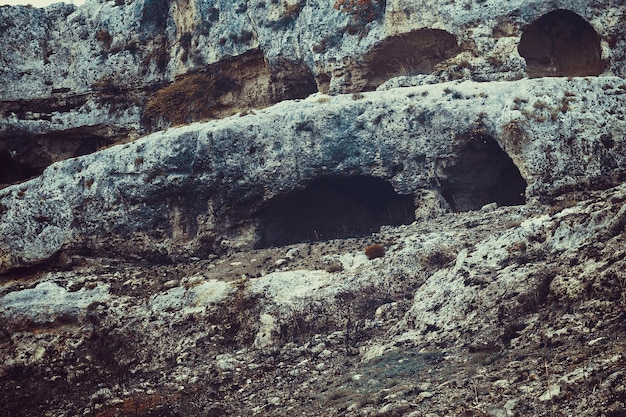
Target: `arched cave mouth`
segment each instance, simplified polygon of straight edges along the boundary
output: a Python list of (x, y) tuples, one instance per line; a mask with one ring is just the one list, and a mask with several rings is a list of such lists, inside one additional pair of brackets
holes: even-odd
[(379, 230), (382, 225), (392, 225), (411, 224), (415, 219), (415, 205), (412, 196), (397, 194), (389, 183), (381, 179), (369, 176), (356, 177), (325, 177), (314, 180), (301, 190), (297, 190), (271, 200), (256, 213), (257, 229), (257, 248), (263, 248), (288, 245), (301, 242), (320, 241), (341, 238), (365, 236)]
[(521, 175), (519, 170), (508, 155), (502, 150), (494, 139), (486, 135), (476, 135), (467, 141), (459, 152), (459, 156), (455, 163), (443, 169), (443, 175), (440, 179), (441, 193), (452, 210), (458, 212), (477, 210), (487, 204), (496, 202), (499, 206), (525, 205), (525, 192), (527, 183)]
[(577, 14), (568, 10), (559, 9), (546, 14), (536, 20), (524, 29), (518, 47), (518, 52), (527, 61), (527, 72), (529, 77), (558, 76), (594, 76), (600, 74), (605, 70), (601, 58), (600, 36), (587, 21)]

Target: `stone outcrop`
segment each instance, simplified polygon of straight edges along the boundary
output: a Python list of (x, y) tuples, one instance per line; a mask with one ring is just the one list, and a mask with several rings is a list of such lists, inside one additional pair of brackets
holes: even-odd
[[(0, 365), (0, 408), (13, 416), (65, 414), (164, 416), (247, 415), (387, 415), (391, 409), (398, 415), (461, 415), (489, 410), (499, 414), (549, 414), (554, 404), (569, 415), (606, 410), (616, 413), (624, 412), (623, 286), (626, 190), (623, 186), (587, 194), (579, 204), (572, 193), (548, 206), (516, 206), (443, 215), (407, 226), (387, 227), (374, 236), (323, 243), (317, 242), (240, 253), (232, 257), (166, 265), (134, 265), (109, 259), (86, 259), (72, 271), (47, 272), (25, 281), (17, 276), (3, 282), (0, 292), (0, 347), (3, 353)], [(386, 245), (385, 257), (367, 260), (362, 249), (374, 239)]]
[[(624, 180), (624, 100), (626, 89), (623, 78), (544, 79), (493, 83), (451, 83), (343, 97), (313, 96), (305, 101), (286, 102), (255, 114), (239, 115), (219, 121), (171, 129), (128, 144), (50, 166), (39, 178), (1, 191), (0, 230), (2, 234), (2, 271), (43, 262), (60, 252), (103, 252), (165, 260), (200, 256), (259, 245), (257, 213), (271, 208), (271, 201), (323, 177), (373, 176), (389, 182), (398, 194), (411, 196), (422, 210), (472, 211), (492, 202), (502, 205), (522, 204), (528, 199), (545, 201), (566, 191), (605, 188)], [(421, 195), (435, 192), (441, 198), (422, 204)]]
[[(115, 143), (127, 141), (163, 126), (224, 116), (246, 108), (263, 107), (285, 99), (302, 98), (316, 90), (326, 93), (356, 92), (374, 89), (390, 78), (398, 76), (432, 75), (430, 79), (412, 79), (409, 84), (465, 79), (480, 81), (513, 80), (527, 76), (625, 75), (626, 36), (622, 24), (625, 5), (590, 0), (573, 4), (566, 2), (514, 2), (504, 6), (495, 0), (475, 3), (443, 2), (389, 1), (376, 17), (362, 21), (334, 9), (332, 2), (291, 0), (282, 2), (250, 1), (236, 4), (230, 1), (168, 0), (103, 1), (92, 0), (79, 8), (61, 3), (42, 9), (19, 7), (0, 7), (1, 61), (0, 88), (0, 142), (8, 151), (13, 165), (25, 167), (17, 175), (3, 169), (0, 182), (9, 183), (39, 174), (50, 163)], [(190, 92), (177, 90), (181, 82), (200, 75), (209, 78), (181, 86), (211, 90), (205, 100), (194, 99), (185, 114), (171, 115), (168, 91), (175, 90), (182, 102)], [(41, 150), (33, 156), (25, 148)], [(87, 144), (76, 144), (82, 138)]]
[(0, 6), (0, 250), (0, 416), (180, 416), (265, 415), (420, 416), (625, 415), (626, 207), (626, 6), (620, 1), (475, 1), (375, 0), (365, 12), (323, 0), (248, 1), (216, 0), (92, 0), (79, 8), (61, 3), (44, 9)]

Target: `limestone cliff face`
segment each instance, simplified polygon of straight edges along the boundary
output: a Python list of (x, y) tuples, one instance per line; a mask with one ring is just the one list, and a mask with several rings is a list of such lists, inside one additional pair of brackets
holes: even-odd
[(615, 417), (626, 415), (626, 329), (623, 322), (626, 309), (626, 7), (622, 1), (475, 1), (373, 0), (367, 10), (335, 9), (333, 1), (130, 0), (94, 1), (78, 8), (61, 4), (42, 9), (0, 6), (0, 271), (0, 416), (211, 416), (215, 415), (326, 416), (471, 416), (580, 415)]
[[(255, 114), (238, 115), (219, 121), (173, 129), (91, 155), (50, 166), (41, 177), (1, 191), (2, 271), (44, 261), (62, 249), (73, 253), (87, 250), (140, 256), (174, 258), (220, 253), (229, 247), (254, 248), (262, 238), (258, 233), (264, 220), (258, 217), (261, 210), (276, 198), (307, 186), (316, 178), (368, 176), (388, 181), (398, 193), (411, 196), (419, 210), (468, 211), (493, 202), (503, 205), (523, 204), (528, 199), (546, 201), (566, 191), (609, 187), (623, 182), (626, 163), (624, 148), (625, 115), (623, 103), (626, 91), (623, 79), (606, 77), (595, 79), (543, 79), (483, 84), (468, 82), (399, 89), (353, 97), (314, 96), (304, 101), (286, 102)], [(420, 200), (423, 193), (438, 195), (443, 203), (438, 208)]]
[[(334, 9), (332, 1), (195, 1), (139, 0), (110, 2), (92, 1), (78, 8), (61, 4), (42, 9), (19, 7), (0, 7), (1, 60), (0, 81), (0, 156), (12, 167), (0, 175), (0, 183), (10, 183), (39, 173), (51, 162), (91, 152), (107, 144), (133, 139), (146, 132), (167, 126), (229, 115), (241, 109), (264, 107), (284, 99), (305, 97), (316, 91), (336, 93), (372, 90), (394, 76), (432, 75), (402, 81), (403, 85), (461, 79), (481, 81), (510, 80), (531, 76), (625, 75), (624, 4), (593, 1), (547, 3), (540, 1), (508, 3), (489, 1), (479, 3), (392, 1), (367, 20)], [(206, 91), (206, 97), (197, 97), (197, 91)]]

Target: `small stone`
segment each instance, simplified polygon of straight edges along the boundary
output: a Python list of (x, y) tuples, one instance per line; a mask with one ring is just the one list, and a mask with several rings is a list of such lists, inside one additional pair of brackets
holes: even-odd
[(112, 397), (112, 393), (110, 389), (105, 387), (106, 388), (101, 388), (91, 395), (90, 399), (91, 399), (92, 404), (97, 404), (105, 402), (107, 400)]
[(276, 266), (280, 266), (286, 263), (288, 261), (285, 259), (281, 259), (283, 258), (276, 260), (275, 263)]
[(230, 355), (226, 354), (216, 355), (216, 365), (220, 370), (225, 371), (229, 371), (234, 370), (239, 363), (239, 361), (238, 361)]
[(326, 344), (322, 342), (319, 343), (311, 348), (311, 353), (316, 354), (318, 354), (324, 351), (326, 347)]
[(493, 386), (496, 388), (505, 389), (509, 388), (510, 384), (508, 380), (506, 379), (501, 379), (493, 382)]
[(528, 394), (529, 393), (533, 392), (534, 390), (531, 386), (525, 385), (523, 385), (518, 388), (518, 389), (520, 392)]
[(483, 211), (490, 211), (494, 210), (498, 208), (498, 206), (496, 202), (492, 202), (494, 203), (485, 204), (487, 205), (482, 206), (480, 210)]
[(421, 382), (416, 385), (416, 387), (421, 391), (427, 391), (431, 388), (432, 384), (429, 382)]
[(505, 409), (496, 407), (492, 407), (492, 408), (487, 409), (487, 415), (490, 417), (508, 417), (508, 413)]
[(434, 396), (435, 395), (433, 392), (427, 391), (422, 391), (424, 392), (420, 392), (416, 398), (416, 402), (419, 403), (428, 398), (430, 398)]
[(516, 414), (512, 411), (516, 408), (519, 401), (519, 399), (511, 399), (507, 401), (504, 406), (504, 409), (507, 410), (507, 414), (508, 416), (512, 416)]
[(539, 398), (540, 401), (549, 401), (559, 396), (561, 392), (561, 388), (560, 385), (552, 385), (548, 387), (548, 388)]
[(320, 352), (318, 356), (321, 358), (327, 357), (331, 355), (332, 355), (332, 351), (327, 349), (324, 349), (324, 350)]
[(597, 338), (588, 342), (587, 343), (588, 346), (593, 346), (599, 342), (606, 339), (606, 337), (600, 337), (598, 338)]
[(355, 411), (359, 408), (359, 404), (357, 403), (352, 403), (347, 409), (347, 411)]
[(166, 281), (163, 285), (163, 289), (165, 289), (165, 290), (177, 287), (179, 285), (179, 281), (177, 280), (168, 280), (170, 281)]
[(410, 409), (410, 405), (405, 401), (399, 403), (395, 403), (387, 404), (378, 410), (378, 415), (382, 416), (397, 415), (402, 415), (406, 413)]
[(268, 398), (268, 403), (272, 405), (277, 406), (281, 404), (281, 401), (279, 397), (273, 397), (269, 399)]

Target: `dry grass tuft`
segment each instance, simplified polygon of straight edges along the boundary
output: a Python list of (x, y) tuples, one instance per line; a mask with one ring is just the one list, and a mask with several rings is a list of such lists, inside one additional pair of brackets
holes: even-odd
[(174, 83), (159, 90), (151, 97), (147, 104), (144, 116), (147, 126), (152, 127), (165, 125), (169, 126), (185, 124), (200, 120), (204, 120), (215, 117), (215, 111), (220, 108), (218, 97), (227, 91), (233, 88), (234, 82), (224, 79), (219, 79), (212, 74), (201, 73), (180, 76)]
[(511, 150), (515, 153), (519, 154), (523, 146), (529, 141), (529, 137), (522, 125), (520, 121), (516, 120), (512, 120), (503, 126), (503, 130), (504, 136)]
[(374, 244), (367, 246), (365, 249), (365, 253), (369, 260), (382, 257), (385, 255), (385, 247), (381, 244)]

